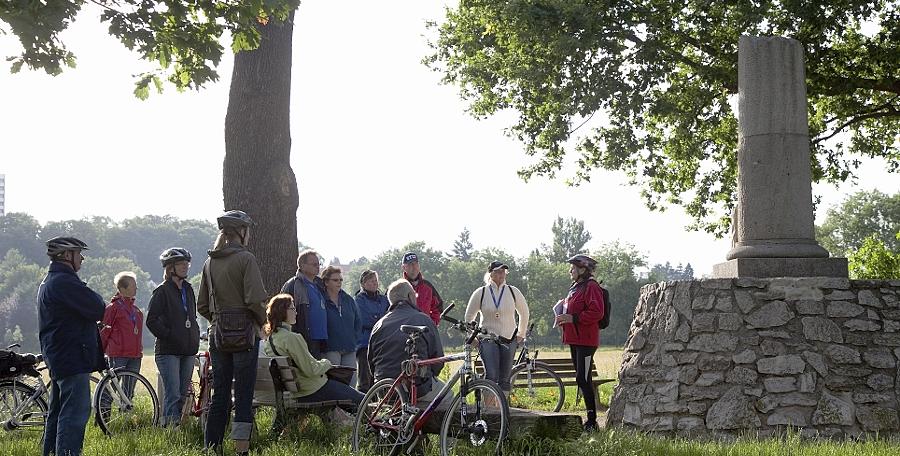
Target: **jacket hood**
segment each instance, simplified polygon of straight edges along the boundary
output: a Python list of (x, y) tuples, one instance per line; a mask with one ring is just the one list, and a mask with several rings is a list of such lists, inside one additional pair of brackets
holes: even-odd
[(125, 297), (118, 293), (117, 293), (110, 299), (110, 303), (113, 304), (120, 300), (121, 300), (126, 303), (132, 305), (134, 305), (135, 301), (135, 297)]
[(215, 249), (207, 251), (210, 258), (222, 258), (246, 250), (243, 246), (239, 246), (230, 244), (226, 244), (225, 246), (220, 249)]

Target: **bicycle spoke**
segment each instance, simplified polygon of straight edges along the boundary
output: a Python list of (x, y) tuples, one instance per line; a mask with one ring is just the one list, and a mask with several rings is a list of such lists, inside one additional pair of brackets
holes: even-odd
[(147, 380), (136, 374), (129, 372), (118, 372), (118, 378), (108, 377), (101, 381), (95, 394), (95, 404), (97, 417), (105, 432), (109, 434), (116, 434), (155, 424), (158, 418), (159, 406), (155, 393)]
[(509, 417), (502, 393), (494, 383), (477, 379), (470, 384), (466, 396), (457, 396), (447, 411), (441, 432), (442, 455), (499, 454), (506, 435)]
[(404, 426), (403, 406), (405, 402), (404, 398), (395, 390), (391, 388), (391, 383), (383, 380), (374, 385), (366, 395), (357, 415), (353, 433), (353, 443), (354, 451), (368, 451), (373, 454), (380, 455), (391, 454), (401, 439), (400, 429)]

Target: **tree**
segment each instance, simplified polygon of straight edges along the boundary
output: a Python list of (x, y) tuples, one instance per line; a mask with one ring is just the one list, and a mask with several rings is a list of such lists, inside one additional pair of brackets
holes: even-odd
[(593, 252), (593, 256), (598, 262), (595, 272), (595, 276), (609, 292), (612, 310), (609, 326), (601, 332), (601, 343), (609, 345), (621, 345), (626, 341), (640, 295), (640, 288), (644, 283), (638, 281), (636, 269), (646, 265), (645, 256), (632, 245), (616, 242), (602, 245), (597, 251)]
[(552, 227), (553, 241), (550, 252), (550, 260), (558, 262), (564, 262), (572, 256), (579, 253), (583, 253), (585, 245), (591, 240), (592, 236), (584, 227), (584, 221), (572, 217), (565, 219), (558, 216)]
[(465, 261), (467, 261), (471, 258), (471, 254), (473, 247), (470, 237), (471, 233), (467, 227), (464, 227), (463, 231), (459, 235), (458, 239), (454, 243), (452, 254), (455, 258)]
[[(14, 329), (3, 337), (10, 341), (6, 345), (17, 342), (21, 343), (24, 350), (39, 350), (37, 309), (35, 302), (38, 287), (46, 273), (45, 269), (29, 261), (15, 249), (8, 250), (0, 261), (0, 324), (3, 328)], [(18, 329), (17, 337), (14, 327)]]
[[(175, 85), (178, 90), (201, 88), (205, 83), (219, 79), (215, 68), (221, 60), (223, 49), (220, 38), (228, 31), (231, 35), (233, 52), (257, 48), (261, 39), (257, 24), (269, 22), (270, 18), (283, 19), (298, 6), (299, 0), (254, 0), (234, 2), (212, 2), (168, 0), (91, 0), (100, 7), (99, 13), (101, 21), (109, 24), (109, 33), (142, 58), (158, 65), (157, 70), (138, 75), (134, 94), (142, 99), (148, 97), (151, 83), (161, 92), (164, 79)], [(76, 57), (66, 47), (62, 34), (74, 20), (86, 2), (79, 0), (44, 0), (38, 5), (24, 1), (0, 3), (0, 24), (17, 36), (22, 46), (22, 53), (7, 57), (14, 74), (24, 66), (53, 75), (59, 75), (65, 67), (75, 67)]]
[(900, 250), (900, 242), (894, 236), (900, 229), (900, 192), (890, 196), (876, 190), (870, 192), (860, 191), (850, 195), (837, 207), (829, 208), (824, 223), (816, 228), (817, 240), (835, 257), (848, 255), (852, 251), (860, 249), (866, 239), (872, 236), (889, 249), (896, 251)]
[(226, 209), (242, 209), (258, 222), (258, 226), (251, 230), (250, 246), (257, 256), (266, 260), (261, 264), (263, 280), (270, 293), (276, 292), (295, 267), (297, 255), (297, 212), (299, 201), (296, 179), (290, 164), (291, 141), (290, 130), (290, 91), (292, 56), (293, 10), (284, 21), (274, 21), (256, 26), (261, 39), (259, 47), (252, 51), (238, 53), (235, 58), (225, 125), (225, 154), (223, 180), (224, 201)]
[[(589, 181), (594, 168), (623, 171), (632, 185), (639, 186), (646, 206), (655, 211), (679, 204), (694, 218), (693, 229), (702, 229), (720, 236), (727, 232), (736, 195), (737, 121), (729, 103), (737, 92), (737, 48), (739, 35), (786, 36), (796, 39), (805, 47), (813, 180), (839, 183), (851, 177), (859, 164), (857, 156), (884, 157), (891, 171), (900, 171), (900, 59), (896, 58), (900, 43), (900, 4), (894, 1), (848, 0), (828, 6), (806, 2), (726, 2), (655, 0), (613, 2), (586, 0), (467, 0), (447, 9), (446, 21), (430, 25), (436, 34), (424, 63), (443, 74), (443, 82), (457, 85), (473, 116), (483, 118), (504, 110), (515, 110), (519, 117), (508, 133), (524, 143), (526, 154), (538, 160), (518, 172), (524, 180), (537, 176), (556, 177), (574, 143), (577, 169), (570, 183)], [(598, 113), (606, 118), (596, 129), (578, 131)]]
[[(875, 235), (871, 235), (863, 241), (862, 246), (848, 255), (848, 262), (850, 277), (854, 279), (870, 279), (893, 280), (900, 279), (900, 252), (890, 249)], [(900, 240), (900, 231), (898, 231), (894, 239)]]
[(0, 255), (5, 255), (10, 249), (17, 249), (28, 260), (35, 263), (41, 263), (47, 260), (46, 248), (41, 238), (41, 225), (33, 216), (23, 213), (8, 213), (0, 217)]

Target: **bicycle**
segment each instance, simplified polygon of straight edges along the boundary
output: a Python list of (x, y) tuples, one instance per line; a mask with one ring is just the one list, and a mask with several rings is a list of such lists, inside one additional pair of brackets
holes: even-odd
[(139, 373), (128, 371), (124, 367), (112, 368), (107, 366), (95, 390), (92, 403), (95, 417), (95, 422), (107, 436), (141, 427), (150, 426), (158, 424), (160, 415), (160, 404), (155, 390), (150, 382)]
[(539, 350), (535, 350), (533, 356), (529, 355), (528, 342), (535, 324), (530, 324), (520, 352), (512, 368), (510, 378), (511, 389), (509, 400), (509, 407), (531, 409), (546, 409), (557, 413), (565, 403), (565, 387), (561, 378), (549, 365), (537, 360)]
[[(39, 366), (43, 361), (43, 357), (39, 353), (26, 361), (30, 364), (22, 364), (23, 371), (15, 376), (7, 377), (0, 380), (0, 418), (3, 430), (10, 432), (22, 428), (42, 428), (48, 413), (48, 386), (42, 381), (40, 371), (46, 370), (46, 366)], [(19, 344), (13, 344), (6, 348), (11, 351), (19, 346)], [(27, 378), (34, 378), (33, 382), (26, 381)]]
[[(406, 351), (411, 357), (402, 363), (400, 377), (383, 379), (375, 383), (364, 397), (355, 421), (352, 434), (352, 450), (356, 453), (366, 449), (378, 454), (396, 455), (405, 448), (410, 453), (423, 437), (423, 429), (432, 414), (458, 382), (460, 392), (452, 399), (440, 428), (440, 455), (447, 456), (471, 450), (489, 450), (499, 455), (508, 431), (509, 411), (505, 396), (496, 383), (476, 377), (473, 367), (473, 341), (480, 336), (487, 339), (494, 339), (498, 337), (478, 327), (476, 322), (465, 324), (447, 316), (452, 304), (442, 312), (441, 318), (460, 331), (470, 333), (462, 352), (441, 357), (419, 360), (416, 348), (417, 340), (429, 329), (424, 326), (403, 325), (400, 330), (407, 334)], [(416, 373), (422, 368), (451, 361), (463, 361), (460, 366), (434, 398), (422, 411), (417, 405)]]
[[(212, 371), (210, 363), (210, 353), (208, 348), (195, 355), (198, 380), (197, 382), (192, 381), (189, 385), (187, 398), (182, 414), (182, 418), (190, 416), (199, 418), (201, 430), (205, 430), (209, 409), (213, 382), (212, 377)], [(208, 341), (208, 335), (201, 333), (200, 337), (201, 341)]]
[[(43, 427), (49, 408), (49, 385), (43, 381), (41, 372), (47, 369), (46, 365), (40, 365), (44, 362), (42, 354), (35, 355), (27, 354), (23, 356), (33, 356), (31, 364), (26, 366), (23, 373), (0, 380), (0, 427), (9, 432), (22, 428)], [(100, 378), (92, 373), (89, 379), (93, 385), (99, 384)], [(6, 347), (10, 351), (21, 346), (17, 343)], [(35, 379), (32, 381), (27, 381), (28, 376)]]

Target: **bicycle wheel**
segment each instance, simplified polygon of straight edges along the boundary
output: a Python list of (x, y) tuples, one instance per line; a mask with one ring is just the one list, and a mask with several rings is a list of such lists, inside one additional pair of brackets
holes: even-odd
[(441, 456), (478, 454), (485, 455), (501, 453), (503, 442), (507, 435), (509, 423), (509, 409), (504, 395), (496, 383), (483, 379), (477, 379), (470, 382), (466, 396), (456, 395), (446, 413), (441, 427), (440, 438)]
[(210, 374), (207, 380), (206, 386), (200, 385), (200, 393), (198, 399), (199, 406), (201, 410), (199, 420), (201, 429), (205, 434), (212, 394), (212, 375)]
[(400, 444), (401, 430), (405, 423), (403, 409), (407, 402), (407, 398), (396, 389), (392, 387), (394, 379), (384, 379), (375, 383), (368, 391), (360, 405), (355, 421), (352, 434), (352, 450), (355, 454), (365, 450), (367, 454), (384, 455), (397, 455), (402, 448)]
[(20, 428), (43, 428), (49, 408), (46, 401), (41, 395), (36, 393), (35, 388), (20, 381), (7, 380), (0, 382), (0, 421), (4, 430), (11, 431)]
[(512, 370), (510, 379), (511, 387), (509, 402), (510, 407), (534, 410), (541, 410), (557, 412), (562, 409), (565, 399), (565, 388), (561, 379), (547, 364), (536, 361), (531, 369), (528, 363), (517, 364)]
[(140, 428), (158, 424), (160, 412), (160, 405), (155, 391), (148, 380), (139, 374), (128, 371), (118, 371), (115, 377), (108, 375), (103, 377), (95, 390), (93, 402), (95, 414), (95, 420), (105, 434), (110, 435), (121, 433)]

